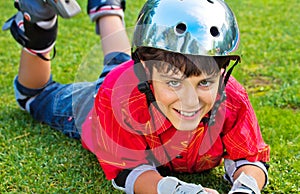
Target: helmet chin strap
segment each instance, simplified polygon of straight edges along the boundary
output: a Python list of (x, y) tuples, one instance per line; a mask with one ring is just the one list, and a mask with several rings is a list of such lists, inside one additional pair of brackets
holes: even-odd
[(226, 95), (225, 88), (232, 72), (234, 68), (241, 60), (239, 56), (234, 56), (229, 60), (235, 60), (234, 64), (229, 68), (227, 72), (226, 71), (227, 66), (223, 67), (224, 69), (223, 73), (222, 74), (221, 78), (219, 82), (219, 89), (218, 91), (220, 95), (220, 97), (215, 103), (211, 111), (210, 112), (210, 117), (208, 122), (208, 126), (210, 126), (214, 125), (216, 121), (215, 120), (216, 115), (218, 110), (220, 106), (226, 99)]
[(132, 53), (132, 59), (135, 61), (134, 68), (135, 73), (140, 81), (139, 85), (138, 83), (138, 88), (140, 92), (145, 94), (146, 96), (148, 106), (150, 106), (152, 104), (162, 113), (156, 102), (155, 96), (154, 95), (152, 91), (144, 68), (137, 53), (133, 52), (135, 53)]

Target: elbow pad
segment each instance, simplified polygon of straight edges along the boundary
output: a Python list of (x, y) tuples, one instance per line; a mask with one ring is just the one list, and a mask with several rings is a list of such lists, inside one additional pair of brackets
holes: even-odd
[(116, 178), (112, 180), (112, 183), (113, 187), (124, 192), (126, 192), (126, 194), (134, 194), (134, 185), (137, 178), (143, 173), (147, 171), (156, 171), (157, 173), (156, 167), (148, 164), (143, 164), (145, 165), (141, 165), (131, 170), (128, 170), (128, 169), (121, 172)]

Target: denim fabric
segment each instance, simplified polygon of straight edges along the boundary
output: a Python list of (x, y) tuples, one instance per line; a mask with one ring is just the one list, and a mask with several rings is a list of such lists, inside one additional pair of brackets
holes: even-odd
[[(33, 118), (52, 127), (73, 138), (80, 139), (81, 130), (81, 126), (94, 103), (94, 98), (105, 77), (113, 68), (126, 61), (130, 60), (130, 56), (124, 53), (114, 52), (116, 53), (111, 53), (105, 56), (104, 61), (104, 67), (99, 79), (94, 82), (83, 82), (68, 84), (61, 84), (53, 81), (53, 82), (48, 83), (42, 91), (37, 90), (38, 95), (35, 96), (29, 106), (30, 110), (29, 112)], [(27, 93), (26, 88), (18, 83), (16, 88), (20, 91), (21, 89), (24, 96)], [(27, 88), (28, 92), (28, 96), (33, 96), (34, 90)]]

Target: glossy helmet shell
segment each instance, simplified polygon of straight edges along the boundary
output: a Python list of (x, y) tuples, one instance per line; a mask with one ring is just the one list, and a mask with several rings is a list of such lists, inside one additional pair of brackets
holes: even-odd
[(132, 47), (133, 52), (140, 47), (150, 47), (178, 53), (185, 54), (208, 56), (225, 56), (232, 52), (238, 47), (239, 39), (239, 29), (233, 12), (224, 1), (220, 0), (148, 0), (140, 12), (134, 32), (133, 43)]

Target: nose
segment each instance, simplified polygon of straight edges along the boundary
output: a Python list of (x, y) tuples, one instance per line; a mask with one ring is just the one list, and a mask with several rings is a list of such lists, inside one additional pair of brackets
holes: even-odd
[(189, 108), (198, 107), (199, 105), (199, 99), (196, 88), (195, 88), (191, 85), (187, 85), (189, 86), (186, 86), (182, 93), (182, 96), (181, 101), (183, 105), (185, 108)]

